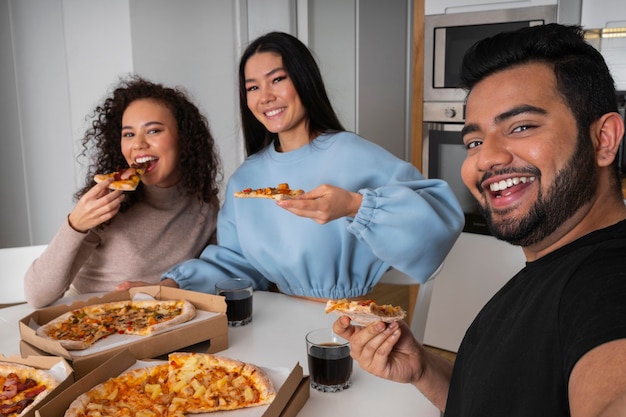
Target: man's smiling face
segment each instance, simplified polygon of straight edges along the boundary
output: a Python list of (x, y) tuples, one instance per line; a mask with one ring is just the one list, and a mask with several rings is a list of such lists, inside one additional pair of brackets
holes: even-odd
[(466, 121), (463, 131), (463, 140), (467, 148), (467, 156), (462, 167), (462, 177), (465, 184), (479, 202), (492, 232), (498, 238), (523, 247), (540, 242), (551, 234), (595, 195), (597, 184), (597, 169), (590, 136), (579, 138), (575, 118), (557, 91), (553, 72), (549, 66), (537, 62), (511, 68), (494, 74), (479, 82), (471, 91), (467, 103)]

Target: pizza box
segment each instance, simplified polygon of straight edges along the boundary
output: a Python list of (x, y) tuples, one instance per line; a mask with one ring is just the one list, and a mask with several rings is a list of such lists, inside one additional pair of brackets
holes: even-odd
[[(240, 410), (212, 413), (212, 415), (221, 416), (227, 413), (228, 417), (252, 416), (267, 417), (295, 417), (309, 397), (309, 377), (303, 375), (302, 367), (297, 363), (293, 368), (284, 370), (282, 383), (273, 402), (263, 410), (261, 407), (253, 407)], [(78, 382), (72, 385), (36, 411), (36, 417), (62, 417), (71, 404), (78, 396), (108, 379), (119, 375), (137, 363), (137, 360), (131, 352), (125, 350), (117, 353), (86, 375)]]
[(48, 356), (33, 356), (23, 357), (16, 355), (6, 357), (0, 353), (0, 362), (30, 366), (39, 369), (49, 371), (56, 379), (60, 381), (59, 385), (47, 395), (31, 409), (25, 413), (22, 417), (34, 417), (37, 409), (46, 404), (74, 383), (74, 375), (73, 370), (68, 362), (64, 358)]
[[(29, 354), (44, 354), (60, 356), (70, 361), (74, 370), (75, 379), (79, 379), (116, 353), (128, 349), (137, 359), (152, 358), (177, 350), (183, 350), (190, 346), (202, 344), (207, 352), (213, 353), (226, 349), (228, 345), (228, 328), (226, 314), (226, 305), (224, 297), (168, 287), (154, 286), (132, 288), (127, 291), (117, 291), (70, 304), (57, 305), (37, 310), (20, 320), (19, 325), (21, 339), (20, 348), (22, 356)], [(38, 336), (35, 329), (68, 311), (85, 306), (115, 301), (129, 300), (136, 297), (150, 297), (160, 300), (186, 299), (194, 304), (197, 310), (197, 315), (193, 320), (175, 326), (169, 331), (146, 336), (112, 335), (96, 343), (92, 347), (82, 351), (67, 350), (57, 342)]]

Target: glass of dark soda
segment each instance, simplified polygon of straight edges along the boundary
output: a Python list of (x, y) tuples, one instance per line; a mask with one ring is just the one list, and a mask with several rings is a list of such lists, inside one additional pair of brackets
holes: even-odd
[(227, 307), (227, 315), (228, 325), (233, 327), (242, 326), (248, 324), (252, 321), (253, 293), (253, 285), (252, 281), (246, 278), (232, 278), (219, 281), (215, 286), (217, 296), (218, 295), (224, 296)]
[(332, 330), (327, 328), (310, 331), (306, 336), (307, 355), (311, 386), (319, 391), (326, 392), (338, 392), (350, 387), (353, 361), (350, 355), (350, 346), (348, 341), (334, 334)]

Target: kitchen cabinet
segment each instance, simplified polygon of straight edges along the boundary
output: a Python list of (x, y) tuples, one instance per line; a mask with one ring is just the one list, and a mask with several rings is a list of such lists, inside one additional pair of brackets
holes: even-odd
[(622, 0), (583, 0), (581, 10), (581, 25), (585, 28), (626, 27), (626, 3)]
[(527, 7), (545, 5), (552, 5), (557, 4), (557, 0), (527, 0), (523, 1), (513, 0), (482, 0), (479, 2), (475, 0), (425, 0), (424, 15), (479, 11), (494, 10), (510, 8)]

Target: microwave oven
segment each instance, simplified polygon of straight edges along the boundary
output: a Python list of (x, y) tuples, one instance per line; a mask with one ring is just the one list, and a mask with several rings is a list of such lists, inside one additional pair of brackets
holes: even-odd
[(461, 61), (466, 50), (476, 42), (484, 38), (489, 37), (501, 32), (515, 30), (520, 28), (556, 22), (557, 14), (557, 5), (548, 5), (519, 8), (515, 8), (477, 12), (442, 14), (424, 16), (424, 101), (463, 101), (466, 93), (459, 87), (459, 76)]

